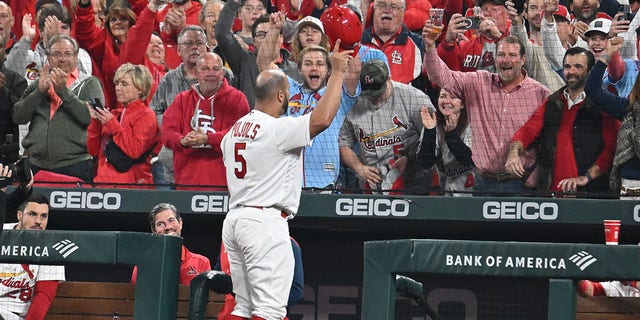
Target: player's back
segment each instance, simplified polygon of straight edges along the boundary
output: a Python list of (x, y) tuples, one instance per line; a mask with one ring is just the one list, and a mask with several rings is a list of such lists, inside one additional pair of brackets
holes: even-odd
[(222, 148), (230, 197), (230, 208), (245, 206), (276, 207), (294, 215), (298, 208), (302, 181), (302, 167), (301, 154), (302, 148), (310, 143), (309, 130), (309, 115), (295, 118), (291, 117), (275, 118), (258, 110), (252, 110), (250, 113), (239, 119), (225, 136), (221, 144)]

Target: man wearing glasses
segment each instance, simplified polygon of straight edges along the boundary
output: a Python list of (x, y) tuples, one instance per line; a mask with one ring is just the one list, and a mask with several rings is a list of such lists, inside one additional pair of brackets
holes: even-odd
[(39, 78), (30, 84), (13, 108), (13, 121), (18, 124), (26, 124), (30, 122), (29, 131), (22, 143), (26, 153), (30, 155), (31, 168), (34, 174), (41, 169), (79, 178), (90, 183), (93, 178), (93, 162), (87, 150), (87, 128), (91, 120), (86, 102), (98, 100), (105, 102), (100, 80), (79, 70), (77, 64), (79, 47), (74, 39), (65, 35), (58, 35), (49, 40), (47, 61), (42, 70)]
[(159, 31), (165, 47), (165, 64), (171, 69), (176, 68), (181, 62), (181, 56), (177, 47), (178, 43), (178, 36), (182, 29), (189, 25), (199, 25), (199, 16), (201, 9), (201, 5), (199, 1), (185, 0), (171, 0), (167, 6), (156, 14), (156, 19), (159, 23), (159, 28), (155, 31)]
[(259, 0), (245, 0), (243, 5), (240, 8), (238, 16), (242, 24), (242, 29), (238, 32), (236, 34), (240, 40), (246, 44), (249, 50), (254, 50), (254, 39), (252, 31), (254, 23), (263, 15), (267, 13), (267, 10), (264, 4)]
[(362, 44), (378, 49), (384, 52), (387, 58), (390, 69), (391, 78), (395, 81), (416, 86), (422, 88), (421, 81), (412, 82), (420, 76), (422, 68), (422, 58), (424, 45), (421, 36), (410, 31), (403, 23), (405, 7), (405, 0), (375, 0), (374, 4), (373, 23), (373, 27), (365, 30), (362, 39)]
[[(262, 15), (253, 22), (251, 31), (253, 42), (254, 50), (245, 50), (241, 41), (232, 33), (231, 28), (237, 12), (243, 7), (251, 5), (252, 1), (250, 0), (242, 4), (240, 0), (229, 0), (222, 10), (215, 29), (218, 44), (221, 48), (234, 75), (235, 79), (232, 85), (245, 94), (252, 110), (253, 109), (255, 98), (255, 93), (256, 79), (259, 73), (256, 61), (257, 53), (269, 30), (270, 22), (268, 15)], [(297, 66), (285, 56), (282, 56), (277, 63), (278, 67), (286, 73), (293, 72), (297, 72)], [(278, 40), (280, 45), (283, 40), (281, 35)]]
[[(178, 36), (178, 52), (183, 62), (177, 68), (170, 71), (162, 78), (150, 103), (150, 107), (156, 112), (159, 126), (162, 124), (162, 118), (165, 111), (179, 93), (189, 90), (196, 81), (196, 65), (201, 55), (206, 52), (206, 36), (204, 30), (198, 26), (191, 25), (182, 29)], [(154, 163), (153, 168), (154, 183), (157, 185), (169, 185), (174, 183), (173, 164), (173, 156), (171, 150), (163, 146), (158, 156), (158, 161)]]

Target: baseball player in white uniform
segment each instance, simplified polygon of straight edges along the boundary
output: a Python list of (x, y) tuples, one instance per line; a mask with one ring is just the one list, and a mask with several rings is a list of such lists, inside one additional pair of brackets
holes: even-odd
[[(0, 317), (5, 320), (44, 319), (47, 312), (56, 294), (59, 281), (65, 281), (65, 271), (64, 266), (59, 266), (24, 264), (16, 264), (2, 263), (0, 267)], [(30, 230), (42, 230), (46, 229), (49, 213), (49, 202), (45, 196), (34, 193), (19, 208), (17, 212), (18, 222), (3, 225), (3, 229)]]
[[(294, 270), (294, 258), (292, 253), (287, 220), (294, 218), (299, 205), (303, 173), (301, 153), (304, 147), (310, 145), (312, 139), (330, 125), (339, 107), (345, 72), (352, 50), (339, 52), (339, 41), (331, 54), (332, 71), (325, 93), (312, 113), (298, 117), (280, 117), (288, 107), (289, 83), (286, 75), (281, 70), (265, 70), (257, 76), (255, 93), (256, 97), (255, 109), (237, 121), (223, 139), (222, 148), (230, 197), (230, 207), (223, 224), (222, 239), (228, 252), (233, 288), (237, 303), (232, 314), (242, 319), (261, 320), (282, 320), (286, 315), (286, 307)], [(278, 32), (274, 28), (268, 32)]]

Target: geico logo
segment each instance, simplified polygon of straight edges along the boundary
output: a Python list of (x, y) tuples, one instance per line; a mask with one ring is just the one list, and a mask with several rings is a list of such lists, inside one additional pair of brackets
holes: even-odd
[(118, 210), (121, 205), (121, 196), (119, 193), (109, 192), (104, 193), (96, 192), (64, 191), (53, 191), (50, 196), (50, 204), (52, 208), (84, 209), (97, 209)]
[(191, 210), (194, 212), (203, 212), (224, 213), (228, 211), (228, 195), (193, 195), (191, 201)]
[(636, 222), (640, 222), (640, 204), (634, 206), (633, 215), (633, 220)]
[(400, 199), (371, 199), (349, 198), (341, 198), (336, 201), (336, 214), (342, 216), (398, 216), (396, 217), (407, 216), (409, 213), (409, 201)]
[(540, 203), (532, 202), (500, 202), (488, 201), (483, 204), (483, 217), (486, 219), (522, 220), (557, 220), (559, 210), (557, 203), (547, 202)]

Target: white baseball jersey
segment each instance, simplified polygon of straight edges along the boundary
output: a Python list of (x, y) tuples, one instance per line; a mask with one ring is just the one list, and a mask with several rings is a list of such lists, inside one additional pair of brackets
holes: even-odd
[(606, 296), (613, 297), (640, 297), (640, 291), (637, 287), (630, 285), (626, 282), (614, 281), (608, 281), (604, 282), (600, 282), (600, 283), (605, 291)]
[[(37, 281), (52, 280), (65, 281), (65, 271), (64, 266), (36, 265), (24, 264), (10, 264), (0, 264), (0, 316), (6, 320), (22, 320), (26, 315), (31, 303), (34, 292), (34, 288)], [(4, 229), (12, 229), (17, 223), (4, 224)]]
[[(412, 153), (417, 147), (421, 131), (423, 127), (420, 112), (422, 105), (436, 111), (427, 95), (413, 87), (392, 80), (393, 90), (388, 100), (378, 105), (373, 105), (365, 99), (360, 98), (346, 116), (342, 125), (337, 143), (341, 147), (352, 147), (358, 143), (359, 158), (365, 165), (380, 168), (390, 165), (390, 160), (397, 159), (403, 155)], [(395, 176), (399, 176), (399, 172), (396, 171)]]
[(291, 215), (295, 215), (299, 206), (302, 183), (303, 170), (301, 153), (304, 147), (310, 145), (311, 141), (309, 130), (310, 114), (299, 117), (287, 117), (275, 118), (263, 112), (253, 109), (250, 113), (239, 119), (225, 136), (221, 142), (230, 198), (230, 208), (245, 206), (274, 207), (285, 211)]

